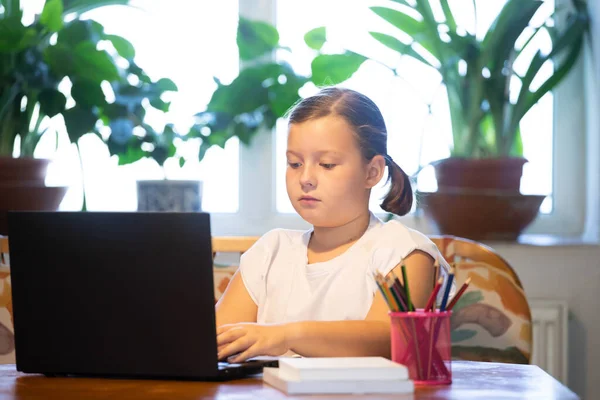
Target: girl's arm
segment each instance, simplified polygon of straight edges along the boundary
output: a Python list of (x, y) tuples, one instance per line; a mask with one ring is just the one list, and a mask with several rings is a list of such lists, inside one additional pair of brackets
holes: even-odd
[[(261, 355), (279, 356), (290, 350), (303, 356), (320, 357), (349, 356), (390, 356), (390, 333), (389, 308), (378, 290), (365, 320), (354, 321), (308, 321), (269, 325), (249, 324), (235, 324), (222, 326), (218, 329), (219, 359), (238, 354), (230, 361), (239, 362), (249, 358)], [(414, 298), (415, 307), (424, 307), (433, 285), (433, 259), (424, 253), (415, 252), (404, 259), (411, 292), (414, 291)]]
[(257, 322), (257, 306), (252, 299), (245, 286), (241, 276), (239, 268), (234, 274), (231, 281), (215, 306), (216, 312), (216, 326), (245, 322)]
[[(286, 324), (286, 338), (289, 348), (296, 353), (307, 356), (379, 356), (390, 357), (390, 328), (389, 309), (381, 293), (377, 291), (369, 312), (364, 321), (301, 322)], [(433, 259), (425, 253), (417, 250), (404, 259), (412, 302), (416, 308), (423, 308), (426, 304), (433, 287)], [(392, 270), (402, 282), (401, 263)]]

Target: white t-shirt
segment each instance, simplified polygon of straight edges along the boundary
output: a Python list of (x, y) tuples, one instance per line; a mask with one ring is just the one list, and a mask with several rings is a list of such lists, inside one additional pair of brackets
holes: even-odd
[[(240, 258), (240, 273), (246, 288), (258, 308), (257, 323), (279, 323), (310, 320), (321, 321), (346, 320), (361, 320), (365, 318), (371, 306), (377, 286), (373, 276), (374, 270), (386, 275), (407, 256), (415, 250), (421, 250), (439, 261), (441, 275), (446, 279), (449, 267), (433, 242), (424, 235), (394, 220), (384, 223), (371, 212), (369, 227), (362, 237), (342, 254), (326, 262), (308, 264), (307, 249), (312, 230), (304, 231), (274, 229), (265, 234)], [(451, 293), (455, 291), (454, 284)]]

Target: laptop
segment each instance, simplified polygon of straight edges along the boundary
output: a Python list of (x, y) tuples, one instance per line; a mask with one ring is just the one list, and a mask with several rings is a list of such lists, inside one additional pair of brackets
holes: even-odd
[(76, 375), (114, 377), (211, 380), (235, 379), (262, 372), (263, 366), (277, 366), (277, 359), (264, 358), (237, 364), (218, 362), (217, 353), (210, 219), (208, 213), (130, 212), (8, 212), (16, 366), (17, 370), (27, 373), (40, 373), (50, 376)]

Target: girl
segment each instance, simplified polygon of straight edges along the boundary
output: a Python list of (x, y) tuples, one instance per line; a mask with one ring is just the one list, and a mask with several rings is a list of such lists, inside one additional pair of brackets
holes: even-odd
[(297, 213), (314, 227), (306, 232), (278, 229), (266, 233), (241, 257), (240, 266), (216, 306), (219, 357), (236, 363), (258, 355), (278, 356), (290, 352), (305, 356), (390, 356), (390, 322), (387, 304), (377, 288), (373, 274), (377, 271), (385, 276), (393, 272), (400, 277), (400, 265), (406, 265), (410, 292), (415, 308), (424, 307), (433, 285), (434, 261), (439, 260), (441, 274), (446, 277), (448, 267), (434, 244), (425, 236), (394, 220), (384, 223), (370, 212), (368, 207), (370, 191), (382, 179), (387, 165), (391, 188), (380, 207), (401, 217), (410, 211), (413, 199), (409, 178), (387, 153), (387, 135), (385, 123), (377, 106), (366, 96), (348, 89), (329, 87), (299, 102), (289, 115), (286, 184), (289, 197)]

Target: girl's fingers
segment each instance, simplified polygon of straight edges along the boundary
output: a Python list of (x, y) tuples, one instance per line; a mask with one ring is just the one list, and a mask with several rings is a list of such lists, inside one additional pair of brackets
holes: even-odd
[(246, 335), (226, 345), (218, 354), (218, 359), (223, 359), (235, 354), (242, 352), (251, 347), (254, 343), (249, 341)]
[(217, 344), (218, 346), (222, 346), (232, 342), (236, 340), (245, 335), (246, 331), (243, 329), (231, 329), (229, 330), (224, 332), (218, 335), (217, 336)]
[(229, 330), (238, 326), (237, 324), (228, 324), (224, 325), (218, 326), (216, 332), (217, 336)]
[(241, 353), (231, 358), (231, 362), (236, 363), (242, 362), (245, 361), (250, 358), (260, 355), (260, 350), (259, 352), (258, 348), (259, 347), (254, 344)]

